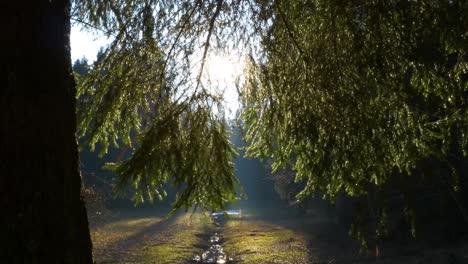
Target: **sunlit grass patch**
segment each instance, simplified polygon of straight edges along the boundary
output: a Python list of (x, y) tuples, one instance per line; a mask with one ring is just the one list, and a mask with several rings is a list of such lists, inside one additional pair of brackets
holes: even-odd
[(162, 217), (146, 217), (148, 218), (143, 218), (127, 220), (123, 220), (111, 223), (104, 227), (106, 227), (115, 229), (119, 229), (122, 232), (127, 232), (134, 233), (140, 231), (141, 229), (160, 222), (164, 220), (164, 218)]
[(257, 220), (241, 218), (231, 218), (219, 226), (213, 225), (209, 215), (199, 213), (192, 215), (188, 214), (172, 218), (167, 221), (163, 218), (145, 218), (121, 220), (103, 226), (93, 231), (94, 240), (100, 243), (95, 251), (100, 256), (95, 260), (99, 263), (187, 263), (196, 254), (200, 254), (209, 248), (209, 237), (214, 232), (219, 232), (224, 238), (222, 245), (227, 255), (242, 263), (308, 263), (308, 252), (306, 248), (306, 239), (303, 235), (283, 225)]
[(199, 253), (196, 247), (192, 246), (195, 244), (202, 243), (199, 238), (195, 237), (196, 229), (191, 229), (189, 230), (182, 231), (173, 237), (159, 244), (154, 244), (142, 249), (141, 256), (138, 260), (139, 263), (185, 263), (193, 257), (193, 255)]
[(130, 249), (125, 248), (126, 240), (142, 232), (149, 227), (160, 223), (165, 218), (161, 217), (145, 217), (147, 218), (129, 219), (115, 221), (99, 227), (91, 229), (91, 236), (93, 244), (93, 249), (96, 261), (100, 263), (108, 261), (112, 261), (125, 253)]
[(245, 263), (307, 263), (308, 259), (308, 252), (306, 246), (306, 240), (304, 236), (284, 227), (277, 225), (260, 221), (227, 221), (223, 232), (225, 240), (225, 251), (237, 259), (241, 260)]
[(208, 247), (208, 241), (204, 236), (206, 229), (210, 223), (210, 218), (202, 214), (196, 214), (194, 215), (187, 215), (177, 218), (174, 224), (168, 227), (165, 231), (158, 234), (160, 237), (155, 239), (152, 244), (150, 244), (137, 253), (142, 255), (138, 259), (138, 263), (187, 263), (195, 254), (199, 254)]
[(140, 232), (145, 228), (158, 223), (165, 219), (161, 217), (149, 217), (140, 219), (124, 220), (116, 221), (97, 228), (91, 230), (91, 234), (93, 243), (95, 249), (120, 240), (125, 239), (131, 236)]

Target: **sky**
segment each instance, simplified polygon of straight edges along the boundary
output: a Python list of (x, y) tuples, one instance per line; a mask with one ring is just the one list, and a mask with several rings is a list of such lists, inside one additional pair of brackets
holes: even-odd
[(73, 25), (71, 31), (70, 39), (71, 45), (71, 52), (72, 62), (74, 62), (78, 59), (85, 57), (87, 58), (89, 63), (90, 63), (96, 60), (96, 56), (100, 48), (107, 45), (111, 42), (111, 39), (106, 39), (105, 36), (81, 30), (81, 26)]
[[(217, 87), (221, 87), (220, 92), (224, 94), (225, 105), (228, 109), (228, 116), (232, 118), (239, 107), (237, 91), (234, 84), (236, 77), (242, 74), (243, 70), (243, 60), (235, 56), (223, 55), (218, 55), (212, 54), (208, 59), (206, 66), (207, 73), (214, 82), (218, 83)], [(89, 63), (96, 61), (96, 56), (100, 48), (110, 44), (111, 39), (107, 39), (104, 35), (93, 32), (83, 31), (79, 25), (72, 25), (70, 40), (71, 42), (71, 52), (72, 62), (74, 62), (78, 59), (87, 58)]]

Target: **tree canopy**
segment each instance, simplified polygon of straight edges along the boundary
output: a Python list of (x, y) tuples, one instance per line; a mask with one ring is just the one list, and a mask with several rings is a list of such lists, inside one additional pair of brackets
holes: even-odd
[(172, 178), (175, 185), (183, 189), (175, 207), (188, 207), (194, 204), (206, 207), (223, 208), (224, 203), (236, 197), (238, 182), (234, 175), (232, 159), (236, 152), (229, 141), (221, 99), (202, 78), (208, 52), (240, 48), (251, 56), (245, 82), (241, 88), (243, 109), (242, 118), (250, 145), (246, 152), (253, 157), (269, 157), (273, 159), (273, 170), (289, 165), (297, 172), (296, 181), (306, 181), (305, 188), (299, 193), (298, 198), (306, 197), (318, 191), (333, 201), (342, 192), (355, 197), (366, 195), (370, 186), (383, 186), (396, 175), (409, 175), (421, 169), (421, 162), (436, 159), (447, 163), (453, 170), (453, 192), (458, 190), (457, 170), (450, 157), (466, 161), (468, 143), (467, 22), (468, 4), (464, 1), (431, 0), (427, 1), (396, 0), (338, 1), (305, 0), (301, 1), (224, 0), (210, 1), (95, 0), (91, 1), (74, 1), (73, 19), (92, 29), (99, 29), (114, 39), (91, 68), (89, 74), (78, 79), (80, 133), (87, 136), (88, 144), (102, 143), (105, 151), (111, 143), (133, 146), (134, 152), (131, 158), (111, 166), (117, 173), (121, 187), (131, 182), (137, 189), (136, 200), (163, 195), (162, 184)]
[(253, 63), (250, 81), (244, 93), (245, 104), (244, 117), (249, 130), (248, 138), (253, 142), (249, 150), (254, 155), (275, 157), (277, 166), (289, 161), (293, 162), (299, 178), (309, 178), (309, 183), (302, 195), (308, 195), (318, 187), (334, 198), (341, 189), (352, 195), (365, 194), (368, 183), (379, 185), (385, 182), (395, 169), (402, 173), (410, 174), (420, 160), (432, 156), (442, 159), (450, 154), (452, 141), (458, 141), (466, 153), (467, 139), (467, 91), (466, 78), (467, 70), (465, 42), (467, 38), (463, 13), (467, 11), (467, 6), (460, 2), (431, 1), (427, 4), (408, 1), (365, 1), (357, 3), (345, 3), (329, 1), (311, 3), (278, 4), (274, 10), (276, 19), (263, 38), (264, 63)]
[(297, 198), (307, 197), (318, 191), (333, 201), (341, 192), (354, 197), (365, 196), (372, 185), (379, 189), (398, 175), (410, 176), (415, 172), (424, 170), (428, 160), (442, 161), (452, 169), (451, 187), (453, 192), (459, 191), (460, 173), (452, 160), (467, 161), (468, 134), (467, 35), (466, 29), (468, 6), (465, 1), (277, 1), (269, 6), (267, 20), (273, 19), (262, 35), (262, 60), (252, 60), (248, 84), (243, 92), (244, 106), (243, 117), (248, 131), (247, 138), (251, 143), (247, 152), (254, 157), (273, 157), (275, 169), (289, 165), (297, 172), (295, 181), (306, 181), (305, 186)]
[(236, 152), (228, 138), (225, 118), (220, 96), (212, 91), (202, 79), (206, 59), (210, 48), (221, 47), (222, 23), (234, 23), (228, 12), (220, 12), (228, 8), (223, 1), (209, 3), (198, 1), (75, 1), (72, 19), (91, 29), (98, 29), (113, 38), (113, 42), (103, 51), (86, 76), (78, 76), (78, 91), (79, 133), (86, 138), (92, 149), (97, 142), (103, 144), (102, 155), (106, 152), (110, 144), (132, 146), (134, 151), (130, 159), (108, 166), (114, 169), (118, 177), (118, 189), (122, 190), (126, 185), (131, 184), (136, 188), (135, 202), (141, 202), (145, 198), (151, 201), (154, 195), (161, 199), (165, 193), (163, 185), (170, 181), (181, 190), (174, 208), (197, 206), (219, 209), (224, 208), (224, 204), (238, 196), (238, 181), (235, 177), (232, 159)]

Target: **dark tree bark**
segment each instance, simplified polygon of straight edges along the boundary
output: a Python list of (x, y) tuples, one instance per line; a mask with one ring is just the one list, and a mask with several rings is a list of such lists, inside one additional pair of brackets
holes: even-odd
[(0, 73), (0, 234), (0, 263), (92, 263), (91, 243), (85, 207), (80, 195), (81, 179), (78, 167), (78, 155), (75, 135), (76, 127), (75, 104), (75, 85), (71, 70), (71, 64), (69, 38), (70, 28), (70, 1), (46, 0), (12, 1), (0, 1)]

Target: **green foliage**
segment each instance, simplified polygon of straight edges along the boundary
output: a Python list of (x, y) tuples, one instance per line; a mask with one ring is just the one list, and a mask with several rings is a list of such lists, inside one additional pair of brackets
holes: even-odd
[(341, 191), (355, 198), (367, 195), (370, 186), (383, 186), (397, 174), (410, 175), (423, 168), (418, 166), (422, 160), (437, 159), (448, 163), (455, 144), (461, 147), (465, 156), (457, 159), (466, 159), (468, 146), (468, 89), (467, 80), (468, 68), (466, 44), (468, 35), (466, 31), (468, 7), (466, 1), (277, 1), (273, 3), (258, 1), (263, 7), (264, 24), (270, 25), (258, 32), (262, 35), (262, 55), (250, 62), (250, 77), (243, 93), (244, 109), (242, 115), (247, 128), (248, 154), (255, 157), (273, 157), (275, 170), (291, 163), (297, 172), (296, 181), (306, 181), (305, 188), (297, 195), (300, 199), (318, 191), (333, 201)]
[(80, 99), (78, 104), (79, 124), (80, 132), (83, 137), (88, 133), (87, 142), (94, 150), (94, 145), (99, 141), (103, 146), (101, 155), (105, 153), (112, 142), (117, 148), (119, 139), (124, 145), (131, 145), (130, 133), (133, 129), (142, 127), (143, 118), (150, 118), (151, 113), (158, 110), (169, 96), (157, 81), (160, 75), (159, 62), (162, 56), (160, 51), (151, 49), (147, 47), (135, 48), (131, 50), (121, 50), (112, 45), (95, 63), (91, 71), (83, 78), (78, 79), (78, 90), (77, 95)]
[(101, 155), (106, 154), (111, 143), (116, 147), (123, 145), (132, 147), (133, 154), (129, 159), (106, 165), (117, 174), (117, 189), (122, 195), (129, 184), (135, 188), (134, 202), (139, 203), (145, 200), (161, 199), (166, 195), (163, 187), (168, 182), (180, 190), (173, 208), (188, 208), (194, 205), (206, 208), (223, 209), (225, 203), (236, 199), (238, 192), (238, 181), (235, 176), (232, 160), (236, 152), (229, 140), (220, 96), (204, 83), (202, 78), (205, 60), (210, 47), (216, 47), (211, 37), (221, 34), (217, 26), (220, 16), (225, 23), (230, 18), (220, 13), (224, 2), (208, 3), (201, 1), (148, 1), (138, 0), (106, 1), (96, 0), (92, 1), (74, 1), (73, 19), (89, 29), (102, 31), (113, 39), (112, 43), (102, 51), (88, 73), (77, 78), (79, 103), (78, 107), (79, 133), (93, 149), (96, 143), (103, 145)]
[[(425, 162), (437, 159), (454, 170), (453, 190), (458, 191), (460, 182), (457, 170), (450, 158), (466, 159), (468, 148), (467, 21), (468, 6), (466, 1), (412, 1), (408, 0), (326, 1), (319, 0), (287, 1), (245, 1), (241, 0), (195, 1), (94, 0), (90, 1), (74, 1), (73, 19), (103, 31), (115, 40), (103, 53), (85, 78), (78, 78), (80, 132), (91, 146), (100, 141), (105, 152), (110, 144), (131, 145), (135, 151), (129, 160), (109, 166), (117, 172), (120, 188), (132, 183), (137, 189), (135, 201), (163, 196), (162, 184), (171, 181), (182, 190), (174, 206), (187, 208), (193, 204), (218, 208), (235, 197), (237, 183), (230, 160), (235, 153), (228, 139), (221, 100), (202, 79), (208, 51), (247, 45), (251, 54), (246, 85), (242, 91), (243, 107), (242, 117), (250, 145), (246, 152), (252, 156), (273, 158), (273, 171), (290, 166), (296, 171), (296, 182), (304, 182), (305, 187), (298, 195), (299, 200), (317, 191), (333, 201), (340, 192), (355, 197), (365, 197), (371, 187), (380, 190), (397, 176), (409, 176), (422, 171)], [(385, 210), (378, 209), (376, 215), (375, 233), (384, 234)]]
[(171, 178), (174, 185), (184, 188), (174, 204), (175, 208), (183, 207), (187, 208), (193, 205), (203, 206), (203, 208), (223, 208), (226, 202), (234, 200), (236, 196), (235, 190), (238, 183), (236, 179), (232, 177), (233, 169), (232, 159), (236, 152), (226, 137), (225, 126), (210, 117), (210, 109), (199, 108), (191, 112), (187, 112), (184, 118), (179, 118), (171, 113), (161, 113), (144, 134), (140, 146), (129, 160), (108, 167), (113, 168), (118, 175), (123, 175), (117, 189), (123, 189), (130, 182), (137, 190), (134, 200), (141, 203), (146, 198), (151, 201), (154, 195), (160, 199), (165, 195), (163, 185)]

